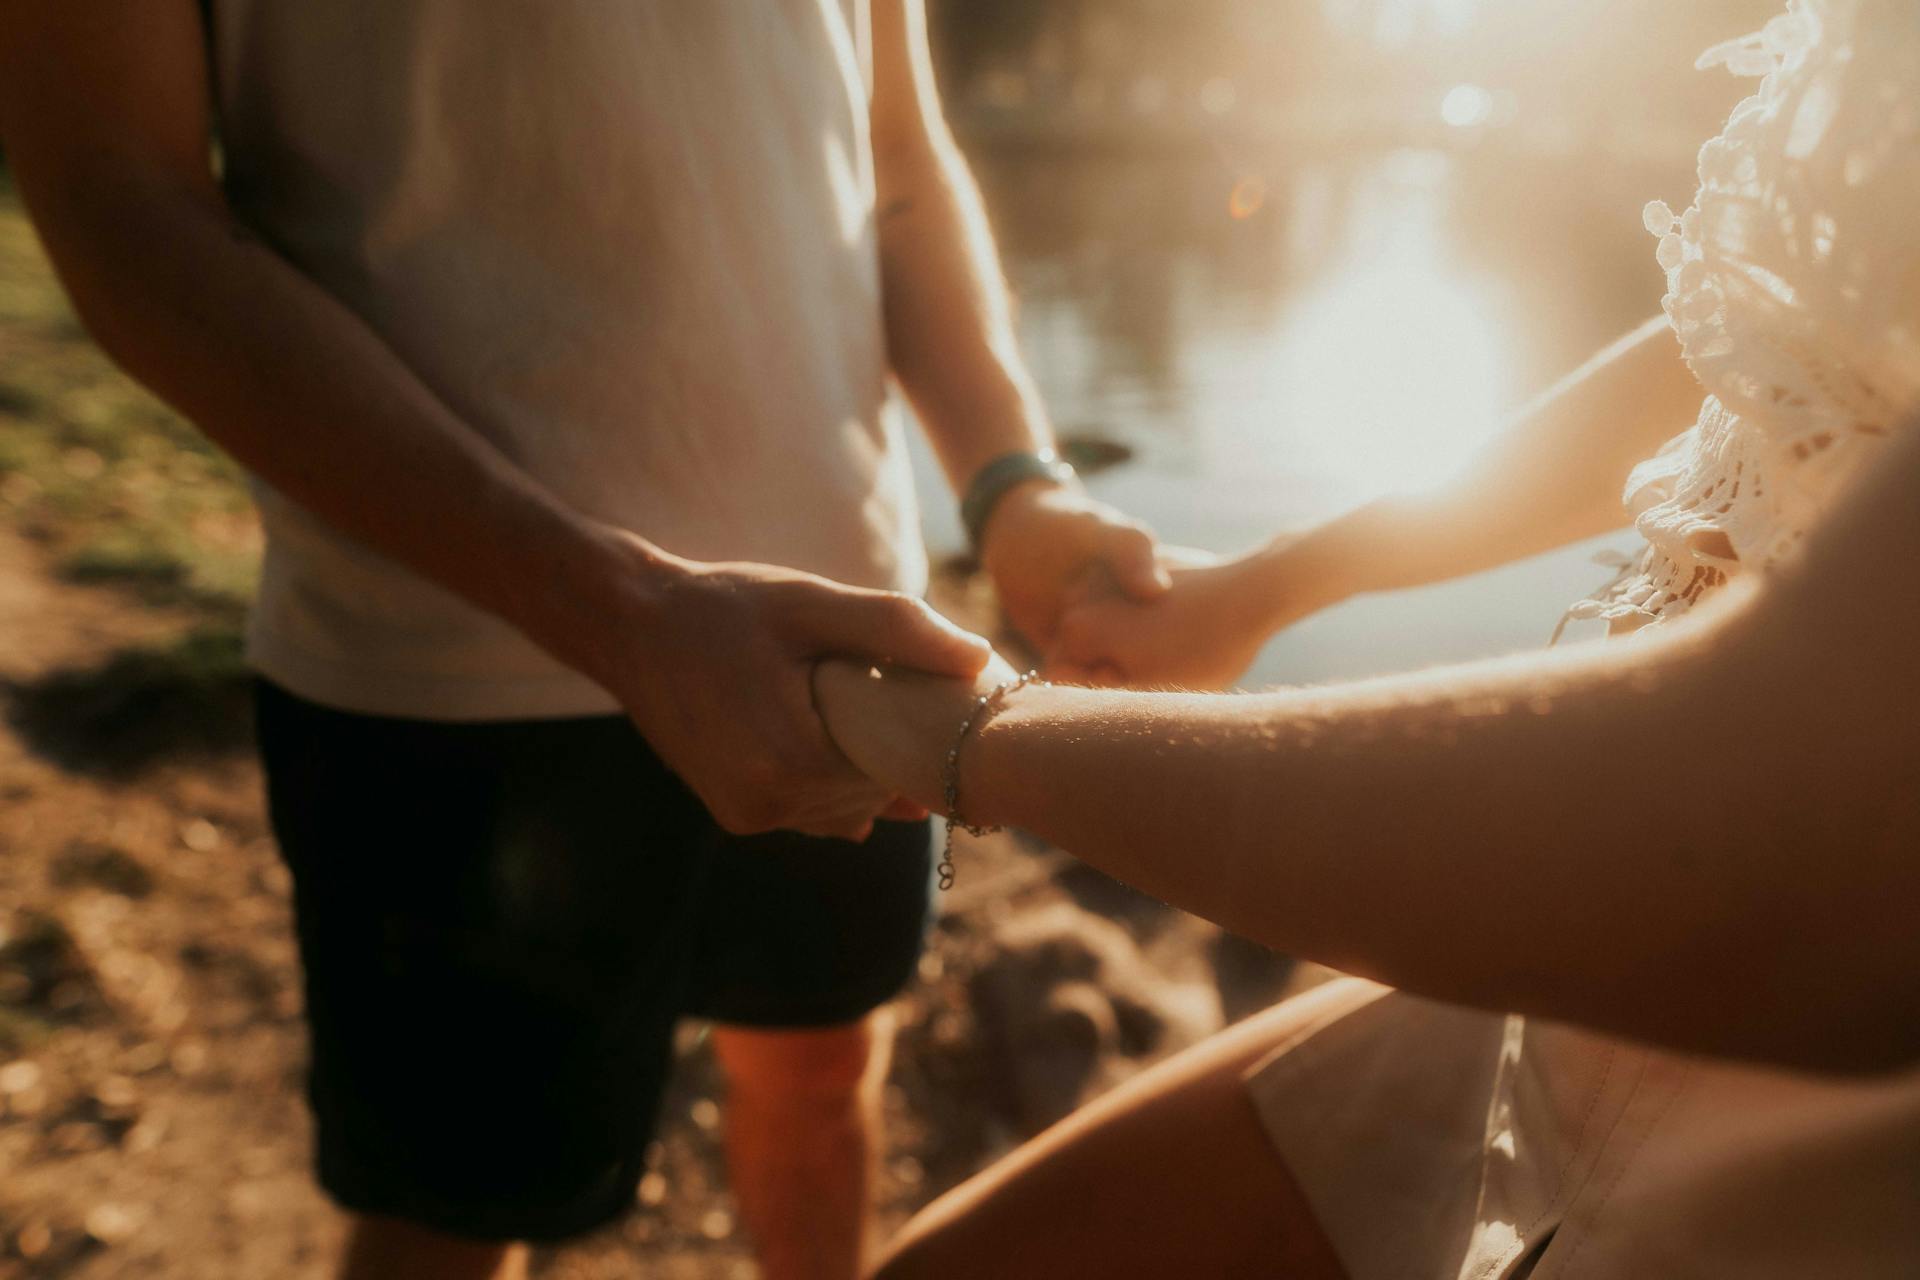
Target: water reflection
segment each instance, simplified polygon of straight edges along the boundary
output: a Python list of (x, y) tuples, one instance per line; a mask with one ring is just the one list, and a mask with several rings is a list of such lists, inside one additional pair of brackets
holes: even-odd
[(1345, 240), (1325, 273), (1286, 308), (1262, 355), (1256, 350), (1245, 389), (1245, 430), (1231, 448), (1236, 456), (1277, 460), (1314, 485), (1332, 503), (1436, 482), (1453, 471), (1492, 431), (1513, 398), (1510, 341), (1488, 282), (1454, 262), (1441, 235), (1447, 161), (1435, 155), (1407, 154), (1356, 177), (1341, 228)]
[[(1458, 465), (1498, 426), (1503, 412), (1657, 309), (1661, 283), (1637, 210), (1655, 195), (1683, 204), (1691, 185), (1686, 163), (1522, 159), (1493, 150), (1384, 152), (1360, 158), (1240, 152), (1218, 143), (1186, 150), (1081, 152), (1005, 144), (973, 156), (1020, 305), (1020, 338), (1061, 428), (1124, 440), (1137, 460), (1097, 479), (1098, 492), (1153, 522), (1169, 539), (1232, 550), (1391, 489), (1433, 482)], [(1494, 652), (1541, 642), (1564, 604), (1605, 576), (1588, 562), (1591, 547), (1445, 588), (1346, 606), (1279, 639), (1258, 669), (1261, 679), (1313, 679)], [(926, 466), (930, 536), (937, 549), (957, 547), (959, 534)], [(1264, 197), (1248, 208), (1250, 184)]]

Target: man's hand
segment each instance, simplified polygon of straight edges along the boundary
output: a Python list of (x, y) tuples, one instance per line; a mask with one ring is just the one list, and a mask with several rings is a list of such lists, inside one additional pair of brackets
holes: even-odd
[(981, 560), (994, 582), (1003, 608), (1014, 626), (1035, 648), (1045, 651), (1054, 644), (1059, 623), (1072, 591), (1091, 571), (1110, 581), (1124, 598), (1142, 602), (1153, 600), (1167, 589), (1170, 579), (1157, 562), (1155, 538), (1146, 527), (1086, 495), (1081, 489), (1033, 481), (1009, 491), (994, 508), (983, 533)]
[(919, 601), (901, 594), (850, 587), (810, 574), (759, 564), (702, 564), (670, 557), (627, 535), (615, 535), (631, 561), (628, 580), (611, 591), (602, 634), (589, 646), (599, 654), (588, 669), (619, 698), (656, 752), (702, 799), (723, 828), (738, 835), (787, 828), (817, 835), (862, 839), (877, 817), (918, 812), (857, 772), (830, 742), (813, 706), (810, 682), (813, 664), (827, 656), (894, 665), (970, 680), (993, 656), (987, 642), (955, 627)]

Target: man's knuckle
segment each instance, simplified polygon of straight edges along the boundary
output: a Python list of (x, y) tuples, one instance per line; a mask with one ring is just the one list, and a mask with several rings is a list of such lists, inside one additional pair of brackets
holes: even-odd
[(716, 824), (729, 835), (740, 836), (753, 834), (762, 829), (758, 823), (757, 816), (749, 811), (750, 806), (743, 801), (733, 798), (725, 798), (710, 805), (710, 812)]
[(769, 830), (780, 825), (787, 815), (785, 803), (781, 798), (771, 794), (761, 793), (743, 800), (739, 817), (742, 822), (748, 826), (750, 833)]

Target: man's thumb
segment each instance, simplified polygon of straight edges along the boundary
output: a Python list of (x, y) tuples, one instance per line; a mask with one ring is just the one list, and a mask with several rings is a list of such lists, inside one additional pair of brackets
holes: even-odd
[(1125, 594), (1138, 601), (1145, 602), (1157, 598), (1171, 587), (1171, 578), (1158, 561), (1158, 549), (1154, 536), (1142, 527), (1128, 525), (1112, 529), (1108, 534), (1102, 558), (1114, 581)]
[(953, 678), (972, 678), (986, 665), (994, 653), (988, 641), (955, 625), (922, 602), (901, 594), (871, 592), (848, 598), (821, 619), (819, 634), (821, 650)]

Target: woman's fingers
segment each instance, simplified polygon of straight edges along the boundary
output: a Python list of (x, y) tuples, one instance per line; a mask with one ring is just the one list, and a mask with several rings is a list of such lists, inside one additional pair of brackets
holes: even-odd
[(814, 680), (817, 703), (829, 734), (855, 766), (894, 795), (922, 806), (936, 803), (942, 787), (941, 762), (975, 705), (975, 697), (1014, 677), (1013, 669), (996, 655), (975, 680), (944, 679), (902, 670), (877, 671), (862, 664), (829, 661), (817, 665)]
[(1077, 677), (1090, 676), (1097, 668), (1108, 667), (1123, 671), (1127, 666), (1123, 652), (1129, 615), (1137, 616), (1141, 608), (1111, 597), (1079, 604), (1064, 615), (1047, 655), (1048, 670), (1061, 672), (1062, 679), (1069, 670)]
[(1119, 588), (1132, 598), (1143, 601), (1155, 599), (1171, 587), (1171, 578), (1158, 560), (1156, 539), (1144, 526), (1131, 523), (1116, 523), (1106, 529), (1102, 536), (1101, 560)]

